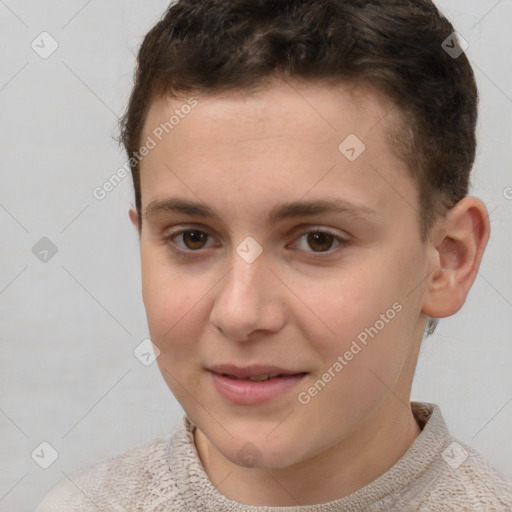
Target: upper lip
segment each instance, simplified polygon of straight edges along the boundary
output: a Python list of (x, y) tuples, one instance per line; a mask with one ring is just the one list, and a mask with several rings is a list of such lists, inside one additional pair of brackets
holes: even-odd
[(229, 364), (221, 364), (223, 365), (218, 365), (207, 368), (211, 371), (220, 374), (224, 374), (243, 379), (244, 378), (256, 377), (260, 376), (276, 374), (289, 375), (293, 375), (301, 373), (308, 373), (306, 372), (286, 369), (272, 365), (258, 364), (242, 367)]

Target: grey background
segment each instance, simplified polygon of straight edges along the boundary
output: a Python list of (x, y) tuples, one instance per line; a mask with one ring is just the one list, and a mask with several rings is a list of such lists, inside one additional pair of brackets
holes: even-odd
[[(133, 202), (132, 180), (129, 176), (100, 202), (91, 193), (122, 166), (126, 158), (111, 137), (117, 134), (116, 119), (123, 112), (131, 86), (135, 55), (143, 36), (168, 6), (165, 0), (23, 1), (0, 1), (0, 105), (1, 177), (0, 198), (0, 318), (1, 340), (0, 377), (0, 511), (31, 511), (54, 484), (78, 469), (168, 433), (183, 411), (166, 386), (155, 364), (145, 367), (132, 352), (148, 334), (140, 289), (138, 239), (126, 213)], [(510, 0), (444, 0), (437, 3), (469, 44), (467, 53), (475, 69), (481, 96), (478, 157), (474, 172), (472, 194), (482, 197), (491, 213), (492, 235), (480, 272), (461, 313), (440, 322), (436, 334), (424, 341), (411, 398), (439, 404), (453, 435), (475, 447), (512, 480), (512, 452), (509, 435), (512, 422), (512, 345), (510, 337), (512, 322), (511, 220), (512, 200), (506, 198), (506, 187), (512, 187), (511, 158), (512, 124), (512, 67), (510, 63), (512, 4)], [(44, 30), (50, 33), (60, 46), (47, 60), (40, 57), (30, 45)], [(60, 454), (46, 471), (36, 464), (30, 454), (45, 440)], [(31, 250), (44, 237), (50, 239), (58, 251), (44, 263)]]

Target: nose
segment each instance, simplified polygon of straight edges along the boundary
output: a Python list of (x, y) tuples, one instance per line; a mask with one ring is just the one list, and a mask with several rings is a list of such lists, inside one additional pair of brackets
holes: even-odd
[(286, 320), (286, 311), (284, 302), (285, 292), (282, 284), (267, 266), (265, 259), (261, 256), (252, 263), (246, 263), (234, 250), (231, 262), (231, 269), (215, 289), (213, 305), (210, 314), (210, 323), (226, 337), (234, 341), (247, 341), (258, 337), (275, 333), (282, 329)]

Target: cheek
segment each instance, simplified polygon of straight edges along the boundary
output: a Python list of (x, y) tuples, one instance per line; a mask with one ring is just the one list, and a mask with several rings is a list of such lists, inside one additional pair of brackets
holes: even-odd
[[(319, 435), (327, 440), (333, 436), (327, 425), (342, 424), (354, 429), (360, 421), (374, 410), (394, 386), (400, 375), (404, 360), (407, 356), (407, 348), (403, 340), (403, 327), (407, 322), (403, 305), (397, 300), (398, 292), (390, 288), (390, 283), (375, 280), (375, 276), (357, 279), (347, 277), (320, 290), (310, 288), (312, 303), (317, 314), (334, 333), (322, 327), (321, 323), (315, 319), (308, 328), (306, 321), (301, 328), (308, 333), (310, 343), (320, 358), (321, 366), (301, 390), (303, 394), (296, 398), (309, 413), (311, 418), (322, 417), (326, 426), (308, 425), (312, 429), (320, 429)], [(313, 324), (318, 327), (312, 329)]]
[(152, 249), (142, 250), (142, 294), (150, 332), (153, 340), (163, 353), (168, 347), (188, 338), (186, 337), (178, 337), (177, 333), (193, 329), (192, 314), (196, 314), (196, 309), (207, 290), (207, 286), (202, 284), (202, 280), (190, 276), (175, 266), (170, 265), (161, 249)]
[(316, 340), (318, 351), (328, 353), (334, 350), (340, 350), (366, 328), (373, 324), (379, 319), (379, 315), (392, 307), (399, 294), (394, 288), (397, 282), (390, 282), (382, 278), (383, 273), (370, 264), (350, 265), (350, 272), (341, 268), (335, 272), (331, 270), (329, 276), (321, 275), (312, 276), (307, 279), (297, 280), (294, 285), (294, 292), (299, 299), (295, 319), (301, 323), (301, 330), (310, 331), (311, 339)]
[(208, 299), (205, 295), (210, 287), (201, 285), (201, 280), (193, 277), (188, 277), (168, 264), (159, 264), (158, 258), (152, 259), (148, 256), (143, 259), (142, 292), (151, 340), (160, 351), (157, 361), (161, 374), (175, 397), (182, 404), (187, 404), (190, 399), (190, 391), (199, 388), (198, 372), (192, 371), (194, 367), (200, 366), (198, 346), (202, 333), (202, 324), (198, 320), (198, 315), (206, 314), (204, 308), (208, 308)]
[(351, 267), (351, 272), (341, 272), (326, 279), (304, 281), (297, 289), (297, 294), (312, 309), (300, 315), (297, 309), (295, 316), (303, 332), (321, 359), (322, 367), (319, 371), (330, 372), (323, 380), (329, 380), (329, 388), (338, 390), (331, 399), (349, 402), (360, 396), (372, 396), (384, 386), (380, 380), (391, 385), (397, 377), (408, 349), (403, 336), (410, 318), (405, 314), (404, 297), (399, 280), (390, 276), (396, 275), (389, 269), (385, 272), (375, 264), (367, 263)]

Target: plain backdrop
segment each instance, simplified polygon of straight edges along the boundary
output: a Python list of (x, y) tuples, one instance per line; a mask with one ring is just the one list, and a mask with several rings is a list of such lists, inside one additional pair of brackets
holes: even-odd
[[(123, 165), (126, 157), (111, 138), (117, 134), (117, 119), (125, 108), (132, 82), (135, 55), (145, 33), (157, 21), (169, 3), (163, 0), (110, 0), (26, 1), (0, 0), (0, 142), (1, 146), (0, 229), (0, 318), (1, 340), (0, 379), (0, 511), (32, 511), (45, 494), (59, 481), (80, 468), (168, 433), (183, 411), (166, 386), (155, 364), (145, 367), (132, 352), (149, 335), (141, 296), (138, 239), (127, 213), (134, 200), (131, 178), (127, 177), (101, 201), (91, 193)], [(478, 153), (470, 193), (482, 197), (490, 213), (492, 236), (478, 276), (463, 309), (453, 317), (441, 321), (435, 334), (424, 340), (411, 399), (438, 403), (453, 435), (477, 449), (512, 480), (512, 450), (510, 439), (512, 420), (512, 287), (511, 252), (512, 186), (511, 160), (512, 127), (511, 0), (444, 0), (437, 3), (469, 45), (467, 53), (473, 65), (481, 94)], [(47, 470), (39, 466), (54, 453), (43, 442), (49, 443), (59, 456)], [(44, 55), (57, 43), (59, 47), (49, 56)]]

